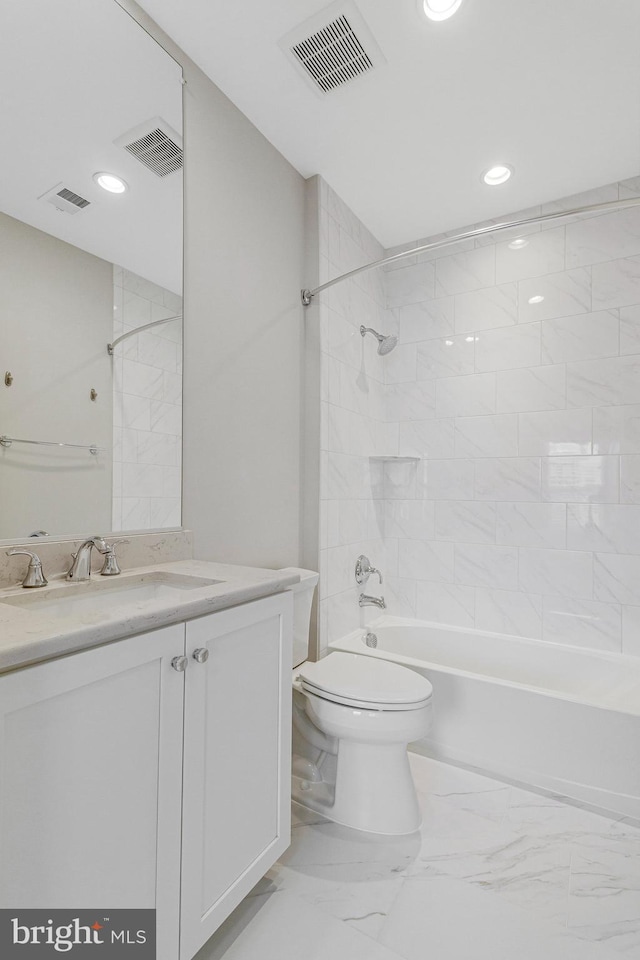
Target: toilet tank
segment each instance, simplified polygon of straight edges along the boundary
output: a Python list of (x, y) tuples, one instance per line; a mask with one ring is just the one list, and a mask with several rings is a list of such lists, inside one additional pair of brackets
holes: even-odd
[(293, 667), (297, 666), (308, 658), (310, 621), (313, 596), (319, 577), (317, 572), (299, 568), (289, 567), (277, 572), (294, 573), (300, 575), (300, 582), (286, 588), (293, 593)]

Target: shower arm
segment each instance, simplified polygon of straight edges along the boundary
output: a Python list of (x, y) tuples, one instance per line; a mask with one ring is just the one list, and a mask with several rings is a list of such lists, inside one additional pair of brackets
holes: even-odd
[(640, 205), (640, 197), (600, 203), (573, 208), (565, 211), (494, 224), (465, 231), (443, 239), (434, 241), (391, 255), (361, 266), (328, 281), (313, 289), (302, 289), (301, 294), (302, 304), (306, 306), (311, 304), (313, 297), (325, 290), (343, 281), (384, 265), (401, 261), (420, 254), (445, 248), (461, 241), (520, 227), (541, 223), (565, 220), (573, 217), (617, 210)]
[(114, 350), (117, 345), (130, 337), (138, 334), (153, 327), (176, 320), (182, 320), (182, 314), (150, 322), (133, 329), (123, 334), (107, 345), (107, 352), (109, 356), (113, 356)]

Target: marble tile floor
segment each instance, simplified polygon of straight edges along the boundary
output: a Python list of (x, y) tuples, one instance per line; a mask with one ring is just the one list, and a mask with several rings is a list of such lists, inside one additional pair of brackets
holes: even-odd
[(335, 825), (294, 804), (292, 842), (289, 850), (197, 955), (197, 960), (469, 960), (615, 960), (640, 957), (640, 829), (629, 821), (610, 819), (562, 800), (519, 789), (463, 769), (411, 754), (411, 763), (423, 813), (421, 832), (399, 839), (372, 837)]

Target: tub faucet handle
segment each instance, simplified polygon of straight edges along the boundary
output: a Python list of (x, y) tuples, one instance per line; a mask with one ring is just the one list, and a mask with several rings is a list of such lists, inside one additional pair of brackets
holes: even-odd
[(371, 574), (376, 574), (379, 578), (380, 585), (383, 581), (382, 573), (376, 568), (372, 566), (369, 559), (364, 555), (360, 555), (357, 559), (355, 569), (355, 580), (358, 585), (362, 585), (366, 584)]

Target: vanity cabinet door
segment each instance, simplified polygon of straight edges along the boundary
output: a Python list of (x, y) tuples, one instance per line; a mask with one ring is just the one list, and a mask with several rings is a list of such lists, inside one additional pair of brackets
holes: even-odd
[(292, 593), (284, 593), (195, 620), (187, 623), (185, 705), (181, 936), (180, 960), (189, 960), (290, 844), (291, 671)]
[(178, 954), (183, 675), (172, 668), (171, 658), (184, 653), (183, 623), (0, 676), (0, 907), (5, 908), (158, 908), (158, 960), (176, 960)]

